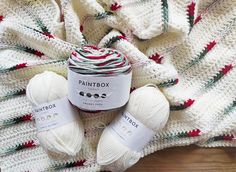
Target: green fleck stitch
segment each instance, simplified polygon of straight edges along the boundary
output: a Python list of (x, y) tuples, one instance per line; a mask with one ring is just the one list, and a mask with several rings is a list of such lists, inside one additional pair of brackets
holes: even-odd
[(163, 15), (163, 20), (164, 24), (163, 28), (163, 32), (167, 32), (168, 28), (168, 23), (169, 19), (168, 12), (168, 4), (167, 0), (162, 0), (162, 4), (163, 8), (162, 7), (163, 13), (162, 11)]
[(105, 12), (97, 14), (94, 16), (96, 20), (99, 20), (107, 17), (113, 14), (112, 12), (108, 11)]

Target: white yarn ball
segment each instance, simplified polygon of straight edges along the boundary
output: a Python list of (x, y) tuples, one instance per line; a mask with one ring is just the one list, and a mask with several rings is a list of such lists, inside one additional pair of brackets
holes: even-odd
[[(62, 155), (62, 156), (67, 155), (74, 156), (80, 151), (81, 147), (84, 137), (84, 131), (83, 124), (79, 116), (76, 112), (73, 115), (77, 120), (66, 124), (62, 126), (37, 133), (37, 136), (41, 145), (50, 152)], [(68, 92), (67, 81), (64, 77), (50, 71), (46, 71), (42, 73), (35, 75), (28, 83), (26, 93), (28, 98), (34, 105), (38, 105), (49, 102), (66, 97)]]
[[(157, 132), (164, 128), (169, 116), (169, 103), (165, 97), (159, 89), (154, 85), (147, 85), (136, 90), (131, 93), (129, 101), (124, 111), (128, 112), (137, 120), (153, 131)], [(98, 144), (97, 151), (97, 162), (101, 165), (106, 165), (106, 169), (113, 171), (123, 171), (135, 164), (139, 160), (141, 156), (141, 152), (137, 152), (132, 150), (128, 147), (120, 142), (109, 130), (108, 128), (105, 128), (102, 134)]]

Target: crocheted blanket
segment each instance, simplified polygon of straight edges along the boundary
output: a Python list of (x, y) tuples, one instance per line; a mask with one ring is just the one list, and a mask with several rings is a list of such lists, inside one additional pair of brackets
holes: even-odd
[(171, 104), (171, 113), (166, 127), (155, 135), (153, 139), (142, 151), (143, 156), (168, 147), (195, 144), (205, 147), (226, 146), (236, 146), (236, 17), (236, 0), (96, 0), (0, 0), (0, 158), (0, 166), (3, 171), (50, 171), (55, 170), (68, 171), (99, 171), (104, 169), (96, 163), (96, 146), (100, 135), (103, 129), (117, 114), (119, 110), (95, 113), (81, 112), (85, 128), (85, 141), (83, 147), (78, 156), (69, 159), (61, 160), (51, 157), (42, 149), (36, 136), (36, 131), (33, 116), (31, 112), (32, 107), (25, 95), (25, 89), (29, 79), (45, 70), (50, 70), (66, 76), (66, 60), (73, 50), (86, 44), (93, 44), (99, 47), (112, 47), (124, 53), (133, 65), (133, 71), (132, 90), (149, 83), (154, 83), (161, 89)]

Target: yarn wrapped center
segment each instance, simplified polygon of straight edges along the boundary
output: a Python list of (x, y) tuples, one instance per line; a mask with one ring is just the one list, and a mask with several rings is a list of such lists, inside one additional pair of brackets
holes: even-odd
[(85, 75), (89, 75), (106, 76), (104, 77), (110, 76), (114, 76), (124, 74), (128, 74), (131, 70), (131, 65), (125, 55), (121, 53), (116, 50), (107, 48), (98, 48), (95, 46), (90, 46), (88, 45), (81, 48), (80, 48), (73, 52), (68, 60), (68, 66), (72, 71)]

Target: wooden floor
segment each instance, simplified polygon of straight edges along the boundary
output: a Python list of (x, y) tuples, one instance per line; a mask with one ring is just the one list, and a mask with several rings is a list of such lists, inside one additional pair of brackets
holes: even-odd
[(207, 171), (214, 172), (236, 172), (236, 148), (201, 148), (193, 146), (188, 147), (183, 147), (171, 148), (159, 151), (148, 156), (142, 159), (134, 166), (126, 172), (209, 172)]

